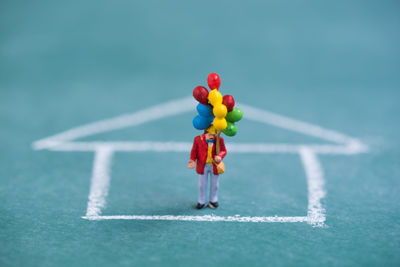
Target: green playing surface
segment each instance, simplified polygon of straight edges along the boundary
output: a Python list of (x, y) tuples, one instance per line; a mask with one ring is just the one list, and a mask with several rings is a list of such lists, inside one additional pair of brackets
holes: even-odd
[[(400, 262), (400, 144), (399, 138), (400, 91), (400, 4), (395, 1), (125, 1), (1, 1), (0, 9), (0, 266), (368, 266), (398, 266)], [(220, 179), (219, 209), (193, 209), (197, 199), (197, 175), (186, 167), (189, 156), (188, 145), (199, 132), (190, 124), (197, 111), (189, 98), (195, 85), (206, 85), (206, 77), (212, 71), (222, 76), (221, 94), (232, 94), (245, 112), (245, 118), (238, 123), (238, 135), (232, 138), (225, 137), (229, 153), (225, 160), (227, 171)], [(84, 125), (60, 140), (59, 147), (34, 147), (35, 142), (71, 129)], [(331, 148), (342, 141), (360, 145), (342, 152), (316, 152), (316, 147)], [(145, 121), (135, 126), (123, 114), (136, 114), (144, 110), (136, 119)], [(147, 110), (152, 107), (160, 107), (170, 101), (182, 101), (165, 109)], [(103, 150), (91, 151), (83, 147), (101, 142)], [(64, 145), (68, 142), (80, 142), (79, 150)], [(167, 115), (176, 108), (178, 113), (152, 120), (147, 117)], [(119, 119), (128, 125), (110, 129)], [(117, 141), (123, 151), (115, 150)], [(89, 124), (101, 121), (103, 126)], [(155, 151), (150, 145), (165, 151)]]

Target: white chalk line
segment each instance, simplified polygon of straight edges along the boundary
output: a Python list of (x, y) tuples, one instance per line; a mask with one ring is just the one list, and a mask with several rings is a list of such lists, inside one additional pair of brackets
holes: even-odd
[[(114, 141), (112, 142), (69, 142), (60, 144), (48, 149), (54, 151), (96, 151), (100, 148), (107, 148), (114, 151), (125, 152), (145, 152), (149, 151), (158, 152), (189, 152), (193, 143), (185, 142), (178, 142), (170, 141), (166, 142), (144, 141), (132, 142), (134, 141)], [(260, 143), (227, 143), (226, 146), (230, 153), (298, 153), (302, 148), (306, 147), (318, 154), (331, 154), (350, 155), (360, 153), (365, 151), (360, 147), (354, 146), (326, 145), (310, 144)]]
[(323, 226), (326, 217), (325, 210), (322, 206), (321, 201), (325, 196), (323, 172), (322, 168), (316, 155), (310, 148), (304, 147), (299, 152), (305, 171), (307, 179), (308, 191), (308, 209), (307, 216), (309, 219), (309, 223), (318, 226)]
[(307, 216), (281, 217), (276, 216), (256, 217), (249, 217), (231, 216), (225, 217), (209, 215), (201, 216), (193, 216), (155, 215), (151, 216), (141, 215), (126, 215), (100, 216), (101, 210), (104, 206), (108, 192), (110, 180), (110, 176), (101, 168), (108, 168), (112, 157), (112, 152), (106, 147), (97, 150), (92, 180), (92, 184), (87, 211), (86, 216), (81, 218), (92, 220), (158, 220), (169, 221), (173, 220), (180, 221), (203, 221), (216, 222), (220, 221), (229, 222), (284, 222), (288, 223), (292, 222), (306, 222), (315, 227), (322, 227), (326, 219), (325, 210), (322, 206), (321, 201), (324, 198), (325, 194), (322, 168), (314, 151), (307, 147), (302, 147), (297, 151), (301, 158), (305, 170), (308, 188), (308, 209)]
[(341, 133), (331, 130), (326, 129), (316, 125), (297, 120), (280, 115), (264, 110), (241, 104), (241, 107), (246, 115), (246, 119), (264, 123), (276, 126), (285, 129), (293, 131), (307, 135), (315, 137), (328, 141), (340, 144), (346, 144), (350, 146), (358, 146), (365, 150), (368, 148), (363, 144), (358, 139), (350, 137)]
[(188, 221), (195, 222), (193, 221), (204, 222), (247, 222), (270, 223), (284, 223), (305, 222), (309, 222), (309, 218), (305, 216), (283, 217), (274, 216), (270, 217), (258, 217), (250, 216), (246, 217), (236, 216), (225, 216), (227, 217), (213, 215), (193, 216), (181, 215), (183, 216), (169, 215), (118, 215), (111, 216), (86, 216), (82, 217), (83, 219), (100, 221), (98, 220), (134, 220), (167, 221)]
[(105, 132), (139, 125), (151, 121), (175, 115), (186, 112), (193, 111), (194, 103), (193, 98), (185, 98), (153, 106), (131, 114), (122, 115), (114, 118), (103, 120), (78, 127), (69, 130), (37, 141), (33, 143), (33, 148), (36, 150), (50, 148), (62, 143), (80, 138), (89, 136)]
[(105, 207), (106, 199), (109, 190), (110, 178), (110, 163), (112, 158), (113, 152), (108, 146), (103, 147), (99, 146), (96, 150), (89, 199), (86, 216), (82, 217), (85, 219), (94, 220), (167, 220), (190, 221), (215, 221), (238, 222), (306, 222), (317, 227), (323, 227), (325, 220), (325, 211), (322, 206), (321, 200), (325, 195), (322, 169), (315, 153), (307, 147), (303, 147), (297, 151), (301, 158), (305, 170), (308, 187), (308, 212), (306, 217), (279, 217), (275, 216), (259, 217), (244, 217), (230, 216), (226, 217), (214, 216), (180, 216), (166, 215), (162, 216), (156, 215), (152, 216), (138, 215), (127, 215), (105, 216), (100, 216), (101, 210)]
[[(81, 138), (105, 132), (133, 126), (137, 126), (147, 122), (183, 113), (192, 111), (196, 103), (192, 97), (180, 99), (161, 104), (129, 114), (118, 116), (110, 119), (102, 120), (71, 129), (61, 133), (39, 140), (33, 143), (34, 150), (47, 149)], [(245, 114), (244, 118), (255, 121), (276, 126), (288, 130), (319, 138), (326, 141), (332, 142), (363, 151), (367, 151), (368, 147), (358, 140), (335, 131), (329, 130), (316, 125), (296, 120), (268, 111), (255, 108), (239, 103), (238, 106), (240, 106)]]
[(108, 195), (110, 182), (110, 167), (113, 151), (106, 148), (99, 148), (95, 153), (95, 157), (93, 167), (93, 171), (91, 181), (91, 185), (88, 202), (86, 216), (96, 216), (100, 215), (103, 208), (105, 207), (107, 195)]
[(187, 112), (192, 111), (195, 101), (190, 97), (151, 107), (134, 113), (96, 122), (75, 128), (32, 143), (35, 150), (46, 149), (57, 151), (95, 151), (92, 180), (86, 216), (82, 218), (93, 220), (109, 220), (113, 219), (138, 220), (171, 220), (194, 221), (270, 222), (306, 222), (318, 227), (323, 226), (325, 219), (325, 212), (320, 201), (325, 195), (322, 169), (317, 158), (317, 154), (341, 154), (348, 155), (366, 152), (369, 148), (358, 140), (340, 133), (311, 124), (296, 120), (267, 111), (244, 105), (240, 105), (245, 114), (247, 119), (275, 126), (336, 143), (336, 145), (306, 144), (297, 145), (287, 144), (271, 144), (265, 143), (247, 144), (233, 143), (227, 145), (230, 152), (239, 153), (299, 153), (305, 169), (308, 187), (308, 211), (307, 216), (301, 217), (241, 217), (231, 216), (227, 217), (213, 216), (175, 216), (171, 215), (159, 216), (130, 215), (100, 216), (102, 210), (105, 206), (110, 183), (110, 164), (114, 151), (144, 151), (167, 152), (189, 152), (192, 143), (180, 142), (153, 142), (149, 141), (135, 142), (75, 142), (76, 139), (100, 133), (139, 125), (151, 121)]

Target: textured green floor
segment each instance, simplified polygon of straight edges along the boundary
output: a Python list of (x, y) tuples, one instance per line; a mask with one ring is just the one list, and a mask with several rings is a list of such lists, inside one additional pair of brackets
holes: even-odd
[[(27, 2), (1, 1), (0, 11), (0, 266), (248, 266), (398, 266), (400, 262), (400, 148), (398, 115), (400, 111), (399, 47), (400, 5), (395, 1), (249, 1), (242, 3), (223, 1), (172, 2), (168, 1), (63, 1), (33, 1)], [(319, 157), (324, 169), (327, 195), (323, 202), (327, 217), (325, 228), (314, 228), (304, 223), (291, 224), (152, 221), (88, 221), (80, 218), (85, 215), (94, 153), (35, 151), (31, 148), (32, 142), (83, 124), (135, 111), (170, 100), (190, 96), (193, 88), (204, 83), (208, 72), (218, 72), (222, 80), (221, 91), (247, 104), (326, 127), (360, 139), (370, 147), (369, 153), (350, 156), (328, 155)], [(184, 153), (116, 153), (112, 167), (112, 181), (105, 214), (157, 214), (192, 215), (203, 214), (255, 216), (289, 216), (306, 214), (307, 196), (305, 176), (298, 157), (294, 155), (274, 155), (229, 154), (226, 160), (227, 172), (221, 180), (220, 195), (221, 206), (217, 211), (191, 209), (196, 200), (196, 174), (186, 168), (188, 155)], [(192, 114), (185, 114), (137, 127), (86, 138), (85, 140), (169, 140), (190, 142), (197, 133), (191, 126)], [(226, 142), (322, 142), (324, 141), (244, 120), (239, 124), (239, 135)]]

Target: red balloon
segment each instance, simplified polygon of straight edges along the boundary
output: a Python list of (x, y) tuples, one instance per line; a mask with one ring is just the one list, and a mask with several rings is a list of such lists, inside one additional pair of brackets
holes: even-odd
[(229, 95), (225, 95), (224, 97), (223, 95), (223, 104), (227, 107), (228, 111), (229, 112), (233, 110), (235, 104), (235, 100), (234, 100), (233, 96)]
[(193, 97), (202, 104), (204, 105), (208, 105), (208, 96), (209, 92), (208, 91), (205, 87), (201, 86), (197, 86), (193, 91)]
[(215, 73), (210, 73), (208, 76), (207, 82), (210, 89), (212, 90), (216, 89), (217, 91), (219, 88), (221, 83), (219, 75)]

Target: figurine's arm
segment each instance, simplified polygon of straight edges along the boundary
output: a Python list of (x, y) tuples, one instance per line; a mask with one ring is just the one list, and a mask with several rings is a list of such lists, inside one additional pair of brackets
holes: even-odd
[(224, 143), (224, 139), (222, 138), (220, 138), (220, 152), (218, 156), (221, 157), (222, 160), (226, 155), (227, 153), (226, 148)]
[(195, 168), (195, 162), (197, 158), (197, 144), (196, 139), (195, 137), (193, 144), (190, 155), (190, 159), (188, 163), (188, 168)]
[(227, 153), (224, 142), (223, 138), (220, 138), (219, 143), (220, 141), (220, 153), (214, 157), (214, 159), (217, 164), (221, 162), (224, 157), (225, 157)]

